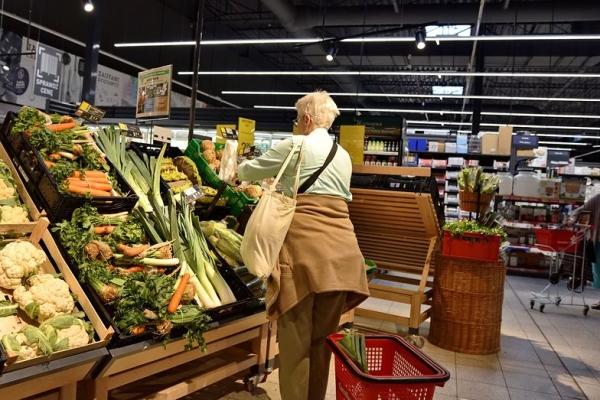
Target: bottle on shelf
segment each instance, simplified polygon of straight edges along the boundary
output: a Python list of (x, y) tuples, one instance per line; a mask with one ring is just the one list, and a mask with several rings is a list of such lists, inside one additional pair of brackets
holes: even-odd
[(507, 171), (502, 171), (497, 174), (499, 181), (499, 189), (498, 194), (503, 196), (507, 196), (512, 195), (513, 191), (513, 178), (511, 173)]

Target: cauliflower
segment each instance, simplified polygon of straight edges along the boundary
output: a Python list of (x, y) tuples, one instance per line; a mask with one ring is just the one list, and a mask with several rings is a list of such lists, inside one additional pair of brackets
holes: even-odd
[(28, 279), (29, 289), (22, 285), (15, 288), (13, 294), (13, 298), (19, 305), (21, 309), (25, 311), (30, 318), (37, 319), (39, 323), (57, 315), (71, 313), (74, 307), (74, 301), (70, 293), (69, 286), (65, 281), (48, 274), (42, 275), (33, 275)]
[(94, 332), (91, 324), (71, 314), (67, 315), (59, 315), (48, 319), (40, 325), (40, 329), (46, 336), (51, 344), (54, 351), (69, 349), (86, 345), (92, 340)]
[(4, 180), (0, 179), (0, 199), (9, 199), (15, 196), (15, 191), (14, 187), (7, 186), (6, 182)]
[(50, 356), (53, 351), (50, 341), (39, 328), (30, 325), (24, 327), (16, 333), (6, 334), (2, 337), (2, 344), (4, 348), (19, 354), (18, 360), (24, 360), (34, 358), (40, 355)]
[(29, 222), (28, 213), (24, 207), (20, 206), (16, 206), (2, 205), (0, 208), (0, 223), (18, 223)]
[(16, 241), (8, 244), (5, 248), (0, 251), (0, 287), (7, 289), (14, 289), (22, 284), (22, 280), (30, 276), (38, 273), (39, 268), (47, 259), (46, 254), (41, 250), (37, 248), (31, 243), (27, 241)]

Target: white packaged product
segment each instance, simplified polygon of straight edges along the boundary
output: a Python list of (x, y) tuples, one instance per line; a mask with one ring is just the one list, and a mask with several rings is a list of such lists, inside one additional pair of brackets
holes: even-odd
[(539, 184), (540, 180), (536, 172), (532, 171), (519, 171), (519, 173), (514, 177), (513, 182), (513, 195), (523, 197), (530, 197), (539, 198)]
[(511, 173), (509, 172), (499, 172), (497, 175), (499, 179), (499, 190), (498, 194), (503, 196), (507, 196), (512, 195), (513, 189), (513, 178)]

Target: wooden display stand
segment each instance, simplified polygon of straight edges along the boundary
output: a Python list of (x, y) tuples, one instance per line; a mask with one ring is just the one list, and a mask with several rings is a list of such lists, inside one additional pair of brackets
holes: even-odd
[(169, 370), (169, 375), (175, 375), (174, 370), (185, 364), (186, 374), (180, 372), (181, 379), (167, 387), (163, 384), (159, 388), (153, 386), (153, 398), (168, 399), (180, 398), (223, 379), (255, 366), (262, 367), (266, 362), (269, 329), (265, 313), (261, 312), (253, 315), (243, 317), (217, 327), (205, 333), (207, 352), (205, 353), (195, 348), (189, 351), (184, 349), (187, 339), (172, 340), (165, 348), (159, 343), (148, 341), (109, 350), (110, 355), (104, 365), (99, 365), (92, 374), (94, 378), (81, 382), (78, 398), (99, 400), (108, 398), (108, 391), (133, 383), (139, 391), (143, 383), (156, 382), (154, 375)]
[[(408, 325), (410, 334), (417, 335), (420, 324), (430, 316), (430, 307), (423, 307), (431, 304), (432, 292), (432, 258), (440, 237), (440, 227), (431, 195), (427, 192), (411, 192), (377, 189), (352, 188), (353, 201), (349, 203), (350, 217), (353, 223), (360, 248), (365, 258), (371, 259), (376, 263), (379, 270), (387, 270), (388, 274), (376, 272), (375, 279), (383, 280), (389, 284), (369, 283), (371, 297), (378, 298), (411, 305), (409, 316), (401, 316), (360, 308), (355, 311), (356, 315), (393, 322), (397, 324)], [(353, 173), (392, 176), (430, 177), (432, 171), (428, 168), (388, 167), (353, 165)]]

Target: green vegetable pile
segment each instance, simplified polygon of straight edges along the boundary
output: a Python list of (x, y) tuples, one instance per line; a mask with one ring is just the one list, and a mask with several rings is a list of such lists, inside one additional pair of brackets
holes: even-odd
[(345, 332), (343, 338), (337, 342), (337, 344), (351, 360), (364, 373), (368, 374), (368, 368), (366, 354), (365, 336), (361, 333), (351, 333)]
[(481, 167), (475, 168), (465, 168), (461, 170), (457, 176), (459, 190), (469, 192), (475, 192), (479, 191), (484, 194), (493, 194), (497, 191), (500, 181), (498, 177), (492, 174), (484, 173)]
[(460, 237), (467, 233), (476, 233), (484, 235), (500, 235), (503, 240), (506, 239), (507, 235), (504, 229), (500, 226), (489, 227), (484, 225), (477, 221), (462, 220), (460, 221), (456, 221), (448, 222), (444, 225), (443, 230), (448, 231), (453, 235), (451, 236)]

